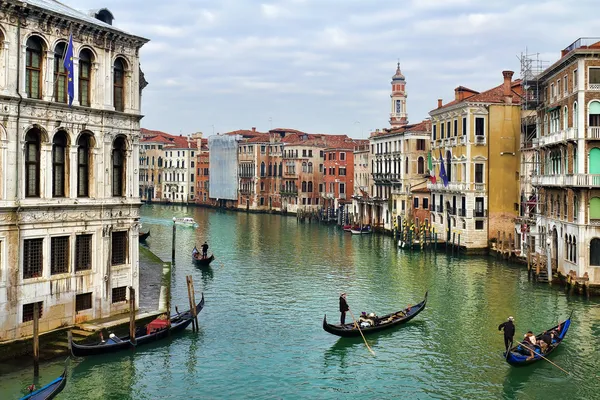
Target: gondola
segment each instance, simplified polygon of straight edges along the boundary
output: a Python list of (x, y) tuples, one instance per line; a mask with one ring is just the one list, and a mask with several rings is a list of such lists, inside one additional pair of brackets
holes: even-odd
[(66, 365), (65, 368), (60, 376), (48, 384), (44, 386), (39, 389), (32, 392), (21, 398), (20, 400), (47, 400), (52, 399), (59, 393), (63, 390), (67, 382)]
[(365, 335), (378, 332), (384, 330), (403, 324), (409, 321), (421, 312), (425, 307), (427, 300), (428, 292), (426, 292), (423, 301), (415, 305), (394, 313), (388, 314), (378, 318), (375, 325), (368, 327), (361, 327), (359, 332), (353, 321), (344, 325), (336, 325), (327, 323), (326, 314), (323, 320), (323, 329), (332, 334), (343, 337), (353, 337), (360, 336), (360, 331)]
[(141, 242), (146, 240), (150, 235), (150, 230), (147, 231), (149, 232), (144, 233), (140, 233), (139, 236), (139, 241)]
[(215, 259), (214, 254), (211, 253), (210, 256), (205, 257), (205, 258), (202, 257), (201, 252), (198, 251), (196, 247), (195, 246), (192, 252), (192, 259), (194, 263), (198, 266), (208, 266)]
[[(130, 341), (130, 335), (119, 337), (111, 334), (109, 339), (90, 344), (79, 344), (70, 339), (69, 343), (73, 356), (78, 357), (83, 357), (115, 352), (135, 347), (166, 338), (171, 334), (184, 330), (187, 326), (191, 324), (193, 317), (191, 310), (180, 313), (173, 314), (170, 319), (170, 328), (165, 320), (156, 319), (144, 327), (140, 327), (136, 329), (135, 338), (135, 344)], [(196, 306), (196, 314), (200, 313), (204, 305), (204, 297), (202, 293), (202, 298)]]
[[(539, 347), (535, 345), (534, 358), (528, 359), (531, 355), (530, 351), (526, 349), (520, 344), (518, 344), (510, 349), (508, 355), (504, 352), (503, 354), (506, 361), (513, 366), (521, 366), (528, 365), (542, 359), (542, 355), (545, 358), (557, 348), (562, 342), (567, 333), (570, 326), (572, 313), (566, 321), (560, 323), (556, 326), (547, 330), (547, 332), (555, 331), (559, 333), (554, 338), (551, 345), (548, 348), (544, 354)], [(540, 340), (542, 334), (536, 335), (536, 341)]]

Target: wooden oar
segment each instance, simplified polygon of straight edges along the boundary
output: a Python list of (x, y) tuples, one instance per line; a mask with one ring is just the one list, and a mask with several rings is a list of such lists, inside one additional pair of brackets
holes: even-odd
[[(570, 375), (570, 373), (565, 370), (550, 360), (540, 354), (535, 352), (535, 350), (533, 350), (531, 351), (535, 354), (533, 355), (538, 355), (542, 358), (547, 361), (567, 374)], [(517, 340), (516, 342), (529, 349), (531, 348), (529, 347), (523, 343)]]
[(363, 339), (366, 346), (373, 356), (375, 356), (375, 354), (373, 350), (371, 349), (366, 340), (359, 325), (355, 319), (351, 310), (349, 308), (348, 312), (349, 311), (354, 323), (361, 335)]

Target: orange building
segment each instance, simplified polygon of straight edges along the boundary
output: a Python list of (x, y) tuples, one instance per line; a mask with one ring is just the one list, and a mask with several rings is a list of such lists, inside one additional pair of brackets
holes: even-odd
[[(354, 140), (344, 135), (343, 137), (339, 136), (329, 136), (330, 142), (330, 146), (324, 150), (324, 171), (323, 183), (320, 187), (319, 190), (323, 199), (323, 208), (327, 215), (326, 219), (329, 220), (337, 219), (338, 223), (349, 223), (348, 216), (349, 207), (351, 206), (354, 187), (354, 148), (356, 144)], [(342, 216), (336, 212), (341, 209)]]

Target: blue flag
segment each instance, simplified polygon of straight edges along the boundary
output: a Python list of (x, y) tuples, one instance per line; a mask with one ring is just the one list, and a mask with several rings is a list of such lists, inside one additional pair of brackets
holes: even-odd
[(72, 32), (69, 38), (69, 42), (66, 50), (63, 64), (67, 74), (67, 81), (68, 87), (67, 85), (69, 100), (68, 98), (68, 103), (69, 107), (71, 106), (73, 101), (74, 95), (74, 76), (73, 53), (73, 47)]
[(443, 182), (445, 188), (446, 187), (448, 186), (448, 178), (446, 174), (443, 157), (442, 156), (441, 149), (440, 152), (440, 175), (439, 175)]

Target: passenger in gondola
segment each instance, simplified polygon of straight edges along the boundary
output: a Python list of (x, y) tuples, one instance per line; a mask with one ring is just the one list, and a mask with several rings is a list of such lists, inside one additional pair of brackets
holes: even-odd
[(544, 331), (539, 340), (538, 343), (542, 352), (546, 353), (549, 348), (552, 344), (552, 334), (547, 331)]
[(526, 360), (530, 360), (534, 358), (535, 354), (536, 338), (532, 331), (528, 331), (524, 336), (523, 344), (524, 344), (527, 350), (529, 350), (530, 356)]
[(346, 300), (346, 294), (345, 292), (340, 294), (339, 303), (339, 307), (341, 315), (340, 317), (340, 321), (341, 325), (345, 325), (345, 320), (346, 312), (349, 311), (349, 307)]
[(509, 316), (506, 322), (503, 323), (498, 326), (498, 330), (504, 330), (504, 340), (506, 351), (508, 352), (512, 346), (514, 336), (515, 332), (514, 319), (512, 316)]

